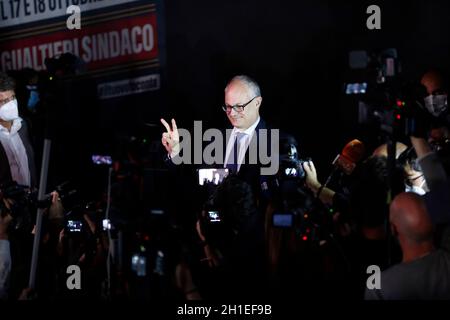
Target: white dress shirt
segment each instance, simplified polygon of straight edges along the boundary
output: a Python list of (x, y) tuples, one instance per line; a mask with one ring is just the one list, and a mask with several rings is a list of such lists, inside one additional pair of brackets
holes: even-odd
[(241, 138), (238, 147), (238, 164), (237, 171), (239, 171), (242, 163), (244, 162), (245, 154), (250, 143), (254, 133), (257, 126), (260, 121), (260, 117), (258, 117), (254, 124), (245, 130), (242, 130), (235, 127), (233, 129), (227, 144), (225, 156), (224, 167), (227, 165), (230, 158), (230, 155), (234, 145), (234, 143), (238, 133), (243, 133), (245, 136)]
[(30, 186), (31, 180), (28, 163), (28, 159), (25, 147), (20, 136), (18, 131), (22, 128), (22, 119), (18, 118), (14, 120), (10, 132), (6, 128), (0, 125), (0, 142), (4, 149), (7, 156), (9, 162), (12, 179), (21, 185)]

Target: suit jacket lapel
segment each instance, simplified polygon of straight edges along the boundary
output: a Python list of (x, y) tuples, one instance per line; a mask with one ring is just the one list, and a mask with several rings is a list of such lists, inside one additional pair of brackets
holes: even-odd
[(30, 182), (31, 186), (36, 186), (36, 174), (35, 170), (34, 153), (31, 145), (29, 141), (28, 129), (27, 128), (26, 124), (23, 120), (22, 122), (22, 126), (20, 130), (18, 132), (26, 151), (27, 156), (28, 160), (28, 164), (30, 175)]

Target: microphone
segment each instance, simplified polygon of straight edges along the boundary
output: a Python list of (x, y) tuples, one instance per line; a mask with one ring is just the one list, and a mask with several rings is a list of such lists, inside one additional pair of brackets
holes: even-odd
[(364, 145), (360, 140), (354, 139), (346, 144), (341, 153), (336, 156), (332, 163), (333, 167), (332, 171), (327, 178), (326, 181), (320, 188), (316, 195), (316, 198), (319, 198), (321, 191), (322, 193), (323, 188), (327, 186), (337, 171), (343, 171), (347, 176), (351, 174), (359, 161), (364, 157), (365, 149)]
[(363, 143), (357, 139), (354, 139), (346, 144), (341, 153), (337, 155), (332, 164), (337, 169), (343, 171), (346, 175), (350, 175), (353, 171), (359, 161), (361, 161), (364, 156), (365, 152), (365, 147)]

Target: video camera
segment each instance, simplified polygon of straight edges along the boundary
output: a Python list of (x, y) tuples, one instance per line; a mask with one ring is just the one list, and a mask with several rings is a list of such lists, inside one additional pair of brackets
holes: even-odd
[[(51, 206), (53, 197), (52, 194), (46, 194), (42, 200), (38, 200), (37, 192), (36, 190), (32, 190), (27, 186), (20, 185), (15, 182), (12, 182), (0, 185), (0, 212), (4, 213), (8, 213), (14, 218), (11, 224), (13, 229), (19, 229), (23, 227), (28, 227), (34, 223), (35, 212), (37, 208), (47, 208)], [(69, 198), (71, 200), (78, 191), (75, 189), (68, 188), (68, 182), (64, 183), (59, 185), (55, 189), (59, 195), (59, 200), (63, 202), (63, 204), (70, 204)], [(3, 200), (5, 199), (9, 200), (11, 205), (8, 209)]]
[(352, 71), (353, 81), (346, 83), (345, 88), (345, 94), (349, 96), (356, 96), (358, 100), (358, 123), (362, 125), (372, 125), (387, 134), (394, 135), (409, 136), (413, 134), (423, 133), (426, 129), (425, 127), (430, 120), (430, 116), (425, 109), (423, 100), (427, 94), (424, 86), (417, 82), (406, 81), (401, 78), (401, 65), (396, 49), (391, 48), (385, 50), (372, 52), (362, 51), (352, 51), (349, 55), (349, 64)]
[(271, 180), (264, 181), (263, 193), (265, 193), (274, 208), (272, 219), (272, 226), (276, 228), (283, 228), (293, 230), (295, 234), (305, 241), (319, 241), (319, 229), (323, 224), (322, 220), (324, 208), (321, 204), (317, 202), (313, 194), (305, 185), (306, 173), (303, 168), (303, 163), (312, 160), (309, 158), (299, 160), (296, 139), (292, 136), (284, 133), (280, 138), (280, 166), (279, 171), (275, 177)]
[(298, 153), (297, 149), (298, 145), (294, 137), (286, 134), (285, 134), (280, 137), (280, 168), (277, 176), (279, 180), (291, 179), (295, 179), (299, 181), (304, 181), (306, 175), (303, 168), (303, 162), (311, 160), (309, 159), (303, 160), (298, 158)]

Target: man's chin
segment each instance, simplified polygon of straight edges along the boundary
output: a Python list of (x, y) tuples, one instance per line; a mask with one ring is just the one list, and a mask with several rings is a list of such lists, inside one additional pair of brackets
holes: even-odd
[(240, 128), (242, 125), (242, 121), (236, 120), (231, 120), (231, 123), (233, 127)]

